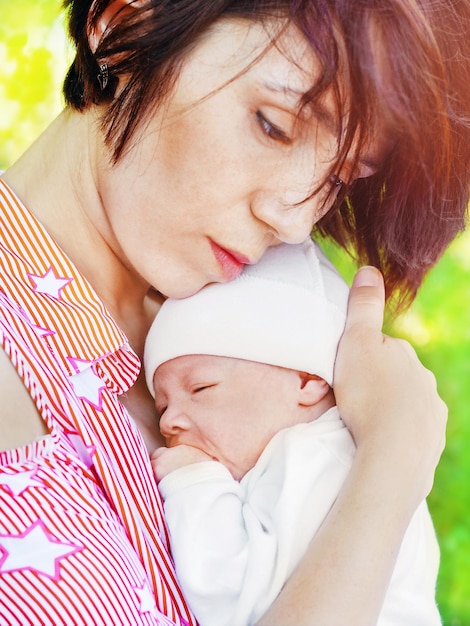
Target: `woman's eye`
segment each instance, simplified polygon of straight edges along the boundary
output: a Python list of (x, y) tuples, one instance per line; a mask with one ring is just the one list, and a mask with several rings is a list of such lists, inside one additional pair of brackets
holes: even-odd
[(282, 130), (278, 127), (270, 122), (260, 111), (257, 111), (256, 116), (262, 130), (267, 136), (276, 141), (279, 141), (286, 144), (290, 144), (291, 140), (287, 134)]

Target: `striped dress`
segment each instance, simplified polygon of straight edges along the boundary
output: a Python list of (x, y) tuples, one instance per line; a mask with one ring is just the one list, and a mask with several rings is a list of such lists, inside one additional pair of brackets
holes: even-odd
[(118, 398), (135, 382), (141, 363), (91, 287), (37, 221), (0, 178), (0, 343), (17, 371), (51, 434), (22, 447), (0, 453), (0, 625), (165, 625), (195, 623), (177, 583), (169, 549), (162, 506), (141, 434)]

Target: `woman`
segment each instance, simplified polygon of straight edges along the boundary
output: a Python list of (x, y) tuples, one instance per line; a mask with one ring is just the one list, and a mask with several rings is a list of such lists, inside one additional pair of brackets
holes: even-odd
[[(66, 2), (77, 55), (65, 81), (66, 110), (2, 177), (1, 385), (3, 394), (1, 421), (0, 614), (6, 623), (193, 623), (193, 619), (175, 580), (159, 498), (155, 490), (147, 451), (159, 445), (154, 413), (137, 360), (160, 296), (185, 297), (210, 282), (234, 279), (246, 263), (255, 263), (269, 246), (304, 241), (314, 224), (382, 269), (389, 292), (412, 298), (425, 273), (463, 224), (468, 197), (469, 135), (465, 93), (470, 65), (465, 34), (469, 16), (466, 2), (342, 2), (261, 0), (257, 2), (96, 0), (92, 2)], [(403, 534), (419, 501), (428, 493), (443, 444), (446, 411), (435, 390), (435, 382), (406, 344), (382, 337), (383, 285), (377, 271), (363, 268), (354, 281), (346, 331), (339, 352), (334, 384), (338, 406), (359, 447), (349, 479), (311, 549), (263, 620), (270, 624), (360, 624), (375, 622)]]

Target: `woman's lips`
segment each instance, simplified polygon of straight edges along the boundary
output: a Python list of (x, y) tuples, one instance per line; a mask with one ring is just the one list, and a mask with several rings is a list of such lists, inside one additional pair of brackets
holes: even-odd
[(250, 260), (239, 254), (221, 247), (210, 239), (210, 244), (215, 257), (221, 268), (224, 276), (228, 281), (232, 280), (240, 275), (245, 264), (250, 264)]

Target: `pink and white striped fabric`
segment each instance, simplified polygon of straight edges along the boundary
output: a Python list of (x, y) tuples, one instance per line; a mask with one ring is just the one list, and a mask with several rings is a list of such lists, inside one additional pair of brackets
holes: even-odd
[(19, 449), (0, 452), (0, 625), (141, 625), (192, 625), (196, 623), (179, 589), (169, 551), (162, 506), (142, 437), (118, 398), (135, 382), (141, 363), (87, 281), (81, 275), (36, 220), (0, 178), (0, 342), (18, 372), (51, 434)]

